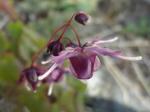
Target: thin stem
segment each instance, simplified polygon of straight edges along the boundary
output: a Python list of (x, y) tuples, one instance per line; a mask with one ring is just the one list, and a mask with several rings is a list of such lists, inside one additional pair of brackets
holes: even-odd
[(54, 32), (46, 45), (42, 47), (39, 51), (32, 56), (32, 64), (33, 66), (36, 59), (37, 59), (39, 54), (44, 50), (51, 41), (54, 36), (55, 36), (57, 32), (64, 28), (66, 25), (66, 23), (61, 26), (56, 30)]
[(75, 28), (71, 25), (70, 26), (71, 30), (74, 32), (79, 45), (81, 48), (81, 43), (79, 37), (79, 36)]
[(64, 24), (54, 31), (51, 37), (48, 42), (48, 45), (50, 43), (52, 39), (57, 33), (58, 32), (63, 29), (63, 28), (67, 26), (66, 22), (65, 24)]
[(45, 48), (47, 46), (43, 46), (41, 49), (32, 56), (32, 65), (35, 65), (35, 62), (39, 55)]
[(73, 15), (70, 19), (69, 21), (68, 19), (68, 23), (67, 21), (66, 26), (63, 31), (58, 40), (58, 41), (62, 41), (60, 40), (64, 37), (63, 36), (67, 29), (71, 24), (72, 20), (74, 16), (74, 13)]
[(63, 29), (64, 27), (64, 29), (58, 40), (59, 42), (63, 37), (63, 36), (67, 29), (70, 25), (74, 16), (74, 13), (73, 16), (69, 19), (67, 23), (64, 24), (55, 31), (54, 32), (46, 45), (39, 50), (38, 52), (33, 55), (32, 60), (32, 64), (33, 66), (36, 59), (37, 59), (39, 54), (44, 50), (51, 41), (53, 37), (57, 34), (57, 32)]

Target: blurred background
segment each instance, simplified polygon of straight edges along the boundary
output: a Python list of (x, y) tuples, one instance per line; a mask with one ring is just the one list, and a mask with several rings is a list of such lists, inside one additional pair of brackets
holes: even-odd
[[(150, 45), (150, 0), (93, 0), (89, 1), (85, 0), (0, 0), (0, 112), (150, 112)], [(107, 39), (116, 36), (120, 37), (117, 42), (105, 46), (114, 49), (119, 49), (123, 50), (124, 54), (132, 56), (143, 55), (143, 61), (133, 62), (129, 62), (117, 59), (112, 59), (108, 57), (100, 57), (102, 65), (100, 69), (96, 72), (95, 72), (93, 77), (84, 83), (76, 79), (72, 76), (66, 76), (65, 79), (54, 86), (54, 90), (52, 95), (48, 97), (47, 94), (48, 86), (46, 85), (38, 87), (37, 93), (27, 91), (24, 85), (18, 85), (17, 81), (20, 75), (20, 71), (31, 64), (31, 57), (36, 52), (48, 41), (53, 31), (61, 25), (72, 16), (73, 12), (82, 10), (88, 13), (92, 16), (92, 20), (90, 24), (86, 26), (84, 26), (73, 23), (80, 35), (82, 42), (92, 39), (96, 37), (103, 39)], [(72, 32), (68, 31), (65, 35), (72, 40), (74, 39)]]

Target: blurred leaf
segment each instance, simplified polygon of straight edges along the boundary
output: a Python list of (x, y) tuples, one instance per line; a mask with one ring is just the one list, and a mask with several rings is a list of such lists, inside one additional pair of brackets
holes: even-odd
[(86, 85), (79, 80), (72, 77), (67, 77), (68, 79), (68, 84), (74, 88), (74, 89), (78, 91), (83, 92), (86, 90)]
[(40, 47), (43, 47), (45, 43), (45, 39), (42, 37), (41, 37), (35, 32), (31, 29), (27, 27), (25, 27), (23, 28), (22, 39), (20, 41), (18, 47), (19, 45), (19, 50), (18, 48), (21, 57), (25, 60), (27, 61), (31, 60), (32, 55), (40, 49), (42, 48)]
[(145, 17), (144, 19), (144, 17), (139, 20), (133, 23), (128, 23), (124, 30), (124, 32), (137, 34), (143, 36), (148, 36), (150, 33), (150, 23), (149, 19)]
[(16, 83), (15, 81), (18, 79), (19, 69), (18, 71), (17, 66), (15, 60), (16, 60), (14, 56), (10, 54), (7, 54), (3, 56), (0, 56), (0, 61), (1, 59), (0, 66), (0, 82), (5, 83), (13, 83), (11, 82)]
[(17, 21), (18, 22), (12, 22), (8, 24), (7, 28), (9, 35), (15, 39), (16, 39), (20, 38), (23, 30), (23, 26), (21, 22)]
[[(76, 108), (75, 110), (74, 97), (73, 91), (65, 91), (67, 92), (63, 92), (61, 97), (60, 98), (60, 103), (62, 107), (64, 107), (65, 110), (69, 112), (75, 112)], [(65, 104), (64, 102), (65, 100)], [(69, 105), (68, 106), (68, 104), (69, 104)]]
[(9, 48), (9, 44), (3, 32), (0, 31), (0, 53), (3, 52)]

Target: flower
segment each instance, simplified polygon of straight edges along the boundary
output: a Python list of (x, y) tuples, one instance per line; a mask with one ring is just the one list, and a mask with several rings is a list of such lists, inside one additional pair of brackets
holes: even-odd
[(44, 71), (39, 68), (35, 66), (30, 66), (32, 67), (29, 67), (25, 69), (22, 71), (18, 82), (20, 83), (24, 83), (26, 88), (29, 90), (37, 91), (36, 90), (37, 86), (39, 83), (38, 76), (43, 73), (43, 72)]
[[(122, 51), (107, 49), (109, 48), (104, 48), (98, 45), (101, 44), (108, 43), (116, 41), (118, 39), (116, 36), (115, 38), (107, 40), (99, 40), (85, 43), (83, 46), (75, 46), (74, 44), (69, 46), (64, 49), (66, 50), (61, 51), (58, 56), (53, 56), (46, 61), (41, 62), (44, 64), (49, 63), (53, 63), (52, 67), (48, 70), (45, 74), (53, 71), (58, 65), (62, 64), (65, 60), (69, 60), (70, 62), (70, 70), (71, 72), (76, 78), (81, 79), (88, 79), (92, 77), (93, 76), (93, 72), (97, 70), (100, 66), (101, 64), (99, 58), (98, 60), (98, 56), (110, 56), (110, 57), (122, 59), (132, 61), (140, 60), (143, 58), (140, 56), (135, 57), (131, 57), (123, 56), (121, 52)], [(40, 80), (41, 80), (47, 77), (49, 75), (43, 75), (38, 77), (39, 79)]]
[[(50, 87), (51, 87), (49, 91), (51, 91), (53, 83), (60, 81), (63, 77), (64, 70), (58, 67), (54, 69), (50, 74), (49, 72), (49, 76), (46, 78), (42, 80), (38, 80), (38, 77), (44, 73), (45, 73), (46, 68), (45, 70), (45, 68), (41, 68), (36, 66), (33, 66), (29, 67), (23, 70), (21, 73), (20, 77), (18, 81), (20, 83), (24, 83), (26, 88), (29, 90), (33, 90), (31, 91), (36, 92), (37, 87), (42, 83), (48, 83)], [(50, 94), (50, 92), (47, 93)]]
[(48, 95), (49, 97), (52, 93), (53, 88), (53, 84), (58, 82), (63, 79), (63, 75), (65, 71), (59, 67), (55, 68), (52, 72), (47, 78), (43, 79), (42, 83), (43, 82), (44, 83), (48, 83), (49, 84)]
[[(52, 36), (52, 37), (44, 47), (32, 57), (32, 62), (31, 66), (23, 70), (20, 77), (19, 82), (24, 83), (27, 88), (32, 90), (35, 91), (38, 85), (47, 83), (49, 86), (48, 95), (51, 95), (53, 88), (53, 84), (60, 81), (63, 77), (64, 73), (71, 73), (75, 77), (78, 79), (86, 80), (92, 77), (94, 72), (98, 70), (101, 66), (101, 63), (99, 59), (99, 56), (107, 56), (111, 57), (116, 58), (133, 61), (140, 60), (143, 58), (140, 56), (134, 57), (130, 57), (124, 56), (120, 50), (114, 50), (107, 48), (102, 47), (101, 45), (105, 43), (110, 43), (115, 41), (119, 38), (116, 37), (108, 40), (94, 40), (90, 42), (86, 42), (85, 44), (81, 44), (79, 36), (77, 32), (71, 23), (74, 20), (79, 23), (83, 25), (85, 25), (89, 22), (90, 18), (90, 16), (85, 13), (81, 11), (80, 12), (73, 14), (73, 16), (64, 24), (56, 30)], [(64, 39), (64, 35), (68, 28), (70, 28), (73, 32), (74, 33), (77, 40), (78, 44), (75, 43), (68, 39), (70, 41), (65, 44), (62, 43), (62, 39)], [(37, 59), (41, 53), (46, 47), (46, 51), (44, 55), (43, 53), (43, 60), (41, 64), (50, 66), (48, 68), (45, 66), (40, 65), (40, 66), (35, 64)], [(67, 59), (68, 61), (70, 66), (69, 67), (63, 66), (65, 65), (64, 63)], [(53, 39), (55, 38), (59, 31), (62, 31), (57, 39)]]

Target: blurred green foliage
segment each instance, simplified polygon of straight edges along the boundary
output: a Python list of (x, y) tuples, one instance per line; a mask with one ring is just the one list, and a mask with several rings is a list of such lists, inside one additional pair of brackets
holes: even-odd
[(129, 33), (131, 33), (142, 36), (143, 37), (149, 37), (150, 33), (150, 22), (148, 17), (146, 18), (147, 17), (142, 17), (142, 18), (136, 21), (137, 22), (128, 23), (124, 29), (124, 32)]
[(66, 18), (70, 18), (70, 15), (74, 14), (72, 13), (81, 10), (86, 10), (84, 11), (89, 12), (93, 10), (94, 10), (95, 5), (97, 0), (93, 0), (92, 2), (88, 2), (85, 0), (45, 0), (41, 2), (41, 0), (26, 0), (22, 2), (21, 1), (17, 8), (20, 12), (25, 13), (29, 20), (33, 21), (29, 23), (31, 27), (35, 29), (38, 32), (43, 35), (47, 37), (49, 37), (51, 31), (52, 33), (53, 29), (62, 24), (66, 19)]

